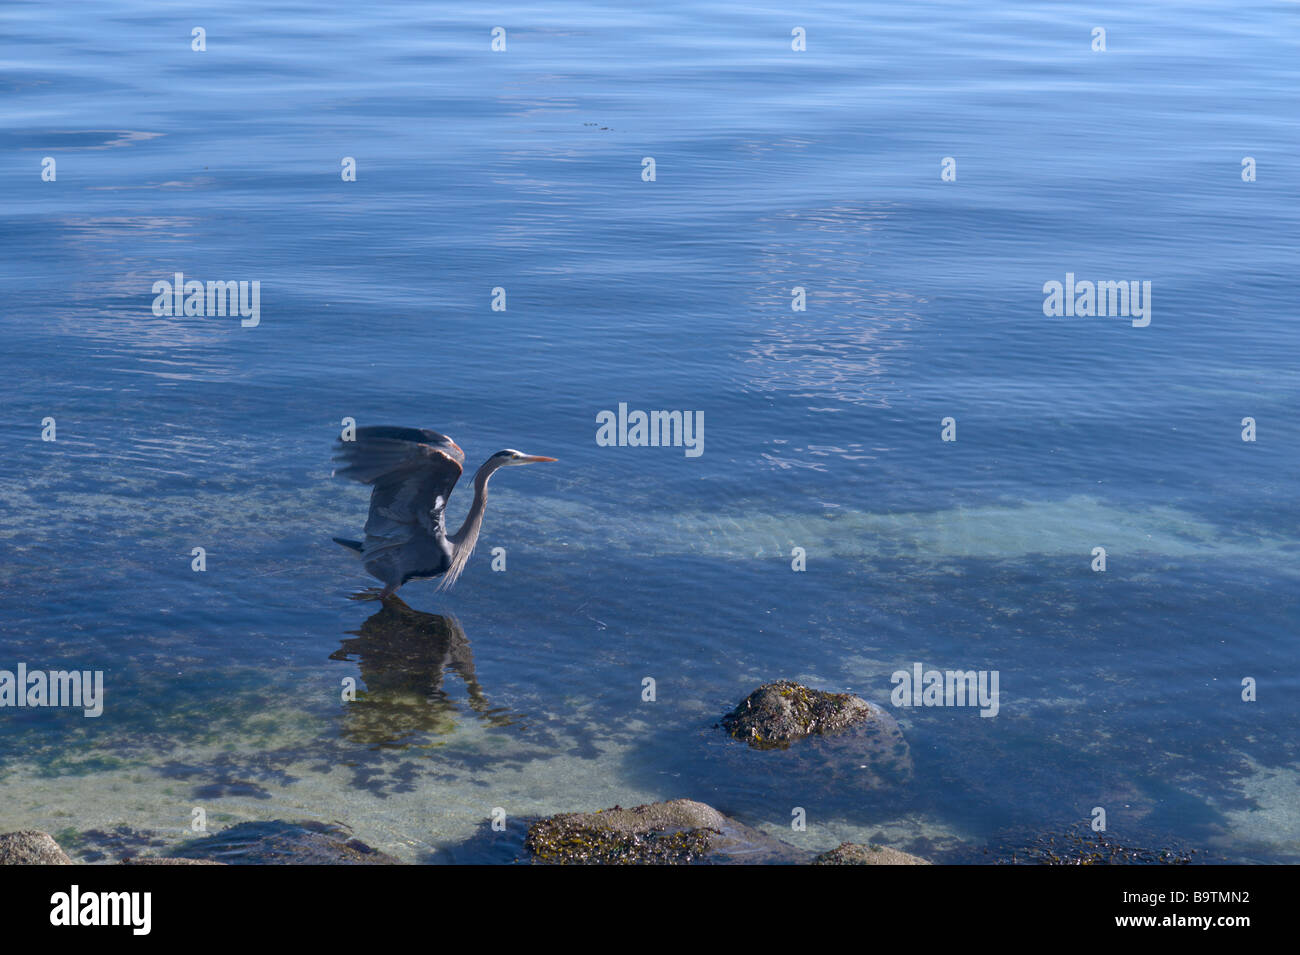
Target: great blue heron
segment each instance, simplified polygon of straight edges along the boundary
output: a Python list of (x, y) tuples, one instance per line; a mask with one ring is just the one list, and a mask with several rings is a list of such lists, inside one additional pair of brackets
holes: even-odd
[(463, 471), (464, 453), (452, 439), (433, 430), (381, 426), (356, 428), (354, 441), (339, 440), (336, 458), (342, 464), (334, 473), (373, 486), (363, 542), (333, 537), (336, 542), (358, 553), (367, 571), (383, 583), (380, 599), (388, 599), (408, 580), (442, 577), (438, 589), (448, 589), (461, 575), (477, 542), (484, 516), (489, 478), (498, 468), (556, 460), (549, 457), (527, 455), (512, 449), (501, 450), (487, 459), (474, 476), (474, 500), (460, 530), (448, 535), (445, 526), (445, 503)]

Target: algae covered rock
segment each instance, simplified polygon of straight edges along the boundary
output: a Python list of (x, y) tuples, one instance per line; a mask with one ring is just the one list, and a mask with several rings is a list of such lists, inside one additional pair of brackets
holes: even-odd
[(1032, 835), (1007, 833), (1009, 841), (994, 840), (992, 854), (995, 864), (1066, 865), (1186, 865), (1196, 861), (1219, 862), (1204, 856), (1194, 860), (1199, 850), (1167, 842), (1152, 833), (1136, 834), (1122, 841), (1109, 833), (1092, 831), (1089, 822), (1077, 822), (1068, 827), (1036, 832)]
[(914, 778), (910, 749), (896, 720), (885, 708), (852, 695), (819, 691), (784, 679), (758, 688), (719, 721), (730, 737), (749, 743), (746, 748), (729, 743), (706, 752), (705, 760), (720, 763), (715, 772), (731, 782), (763, 787), (776, 800), (793, 800), (792, 806), (813, 798), (842, 798), (844, 793), (896, 793)]
[(681, 864), (792, 863), (806, 862), (810, 854), (733, 820), (705, 804), (684, 798), (626, 809), (618, 806), (593, 812), (559, 814), (531, 824), (524, 845), (535, 862), (557, 864)]
[(888, 847), (858, 844), (844, 842), (835, 849), (823, 853), (812, 860), (812, 865), (930, 865), (930, 862), (912, 854)]
[(930, 864), (921, 858), (895, 849), (846, 843), (819, 856), (735, 821), (707, 804), (685, 798), (627, 808), (618, 807), (592, 812), (559, 814), (531, 824), (524, 845), (534, 862), (558, 864), (802, 864), (847, 865), (851, 864), (906, 865)]
[(809, 735), (832, 735), (854, 725), (876, 718), (883, 712), (881, 708), (850, 694), (836, 694), (812, 689), (791, 681), (783, 680), (761, 686), (747, 697), (732, 711), (722, 718), (721, 724), (733, 738), (744, 740), (756, 748), (783, 748)]
[(0, 865), (63, 865), (72, 864), (72, 860), (49, 834), (39, 830), (26, 830), (9, 833), (0, 834)]

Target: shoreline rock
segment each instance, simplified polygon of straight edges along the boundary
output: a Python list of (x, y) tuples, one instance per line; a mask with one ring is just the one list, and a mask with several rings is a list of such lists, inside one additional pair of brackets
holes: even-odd
[(801, 862), (803, 851), (728, 818), (709, 805), (688, 799), (677, 799), (629, 808), (617, 807), (589, 812), (562, 813), (531, 823), (524, 846), (535, 862), (558, 864), (692, 864), (732, 861), (773, 862)]
[[(342, 825), (315, 822), (264, 821), (240, 823), (216, 833), (171, 847), (169, 855), (126, 855), (117, 862), (124, 865), (227, 865), (231, 864), (396, 865), (401, 861), (351, 837), (351, 831)], [(93, 864), (104, 855), (97, 852), (94, 862), (75, 862), (52, 836), (38, 829), (0, 834), (0, 865), (45, 864)]]
[(895, 849), (846, 843), (819, 856), (731, 819), (709, 805), (685, 798), (627, 808), (618, 807), (590, 812), (559, 814), (531, 823), (523, 845), (535, 864), (639, 864), (662, 865), (701, 864), (908, 864), (931, 864), (926, 860)]
[(337, 865), (401, 865), (399, 860), (352, 837), (350, 829), (340, 824), (328, 824), (310, 820), (297, 822), (272, 820), (240, 823), (210, 835), (173, 847), (172, 858), (179, 860), (210, 860), (234, 865), (285, 864)]
[(166, 857), (144, 856), (142, 857), (128, 857), (121, 860), (119, 864), (124, 865), (207, 865), (224, 866), (228, 863), (211, 860), (180, 857)]
[(888, 847), (844, 842), (835, 849), (822, 853), (812, 860), (811, 865), (932, 865), (930, 861), (903, 851)]
[(38, 830), (24, 830), (8, 833), (0, 834), (0, 865), (69, 865), (74, 864), (72, 860), (49, 834)]

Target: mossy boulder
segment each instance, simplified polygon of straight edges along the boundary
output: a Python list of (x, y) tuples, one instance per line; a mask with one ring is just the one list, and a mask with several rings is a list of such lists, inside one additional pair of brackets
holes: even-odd
[(844, 842), (835, 849), (821, 854), (812, 860), (812, 865), (930, 865), (929, 861), (894, 848)]
[(881, 708), (850, 694), (819, 691), (788, 680), (782, 680), (761, 686), (721, 719), (721, 724), (733, 738), (740, 739), (759, 749), (784, 748), (796, 741), (811, 735), (832, 735), (852, 726), (877, 718), (884, 712)]
[(672, 864), (805, 863), (811, 854), (737, 822), (705, 804), (686, 798), (628, 808), (617, 807), (591, 812), (557, 814), (531, 824), (524, 845), (534, 862), (558, 864)]
[(819, 856), (729, 818), (711, 806), (693, 800), (679, 799), (627, 808), (618, 807), (591, 812), (561, 814), (531, 823), (523, 846), (534, 863), (561, 864), (927, 864), (925, 860), (894, 849), (846, 844)]
[(729, 742), (706, 750), (705, 763), (718, 762), (713, 772), (732, 783), (750, 780), (748, 785), (761, 786), (777, 800), (793, 800), (792, 806), (813, 798), (842, 799), (845, 792), (865, 794), (895, 794), (914, 779), (910, 749), (896, 720), (885, 708), (850, 694), (819, 691), (785, 679), (759, 687), (719, 721), (730, 738), (748, 743), (744, 748)]

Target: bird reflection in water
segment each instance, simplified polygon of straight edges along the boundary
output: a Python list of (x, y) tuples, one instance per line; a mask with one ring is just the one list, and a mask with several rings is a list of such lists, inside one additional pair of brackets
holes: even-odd
[[(358, 689), (355, 700), (345, 704), (343, 734), (345, 739), (374, 746), (398, 748), (419, 744), (421, 734), (447, 735), (455, 730), (462, 707), (467, 706), (482, 721), (493, 726), (510, 726), (515, 720), (503, 708), (492, 709), (478, 681), (470, 644), (457, 618), (417, 611), (396, 597), (389, 597), (329, 658), (358, 663), (363, 689)], [(457, 675), (466, 687), (467, 698), (459, 703), (443, 685), (448, 670)]]

